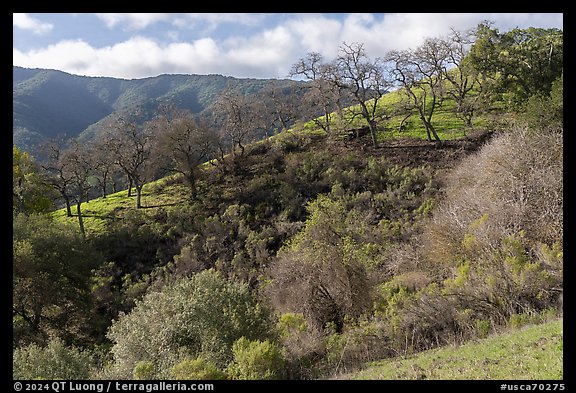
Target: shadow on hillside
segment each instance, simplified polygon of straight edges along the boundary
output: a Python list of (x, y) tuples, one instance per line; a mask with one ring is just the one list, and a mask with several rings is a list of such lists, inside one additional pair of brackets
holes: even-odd
[(173, 206), (181, 205), (184, 202), (182, 201), (176, 201), (178, 202), (165, 203), (161, 204), (143, 205), (141, 205), (141, 209), (146, 209), (162, 207)]
[[(82, 213), (82, 218), (94, 218), (105, 219), (114, 220), (119, 218), (111, 215), (106, 215), (90, 214), (86, 214)], [(78, 214), (74, 214), (73, 212), (72, 217), (78, 217)]]
[(336, 154), (344, 154), (351, 149), (362, 152), (366, 156), (376, 156), (383, 157), (391, 165), (396, 165), (414, 167), (425, 165), (430, 165), (435, 168), (452, 168), (458, 160), (473, 152), (478, 150), (493, 137), (493, 131), (477, 131), (463, 138), (431, 142), (422, 139), (408, 138), (396, 138), (392, 140), (381, 141), (379, 148), (374, 148), (371, 144), (368, 136), (362, 136), (343, 143), (335, 144), (330, 149)]

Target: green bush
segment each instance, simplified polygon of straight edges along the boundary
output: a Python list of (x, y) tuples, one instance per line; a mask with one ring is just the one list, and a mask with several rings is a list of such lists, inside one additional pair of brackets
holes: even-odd
[(88, 339), (87, 334), (94, 321), (90, 313), (90, 287), (89, 283), (90, 271), (102, 262), (102, 255), (88, 242), (83, 242), (76, 225), (54, 221), (45, 215), (30, 215), (18, 214), (13, 216), (13, 298), (14, 334), (13, 341), (16, 347), (34, 343), (45, 345), (49, 335), (57, 336), (69, 343), (85, 343)]
[(558, 316), (558, 311), (554, 308), (550, 307), (542, 310), (538, 312), (531, 310), (526, 310), (521, 313), (515, 313), (511, 315), (508, 320), (508, 325), (514, 329), (518, 329), (526, 325), (531, 324), (539, 324), (553, 319)]
[(142, 361), (137, 363), (133, 371), (133, 376), (135, 380), (150, 380), (154, 378), (155, 372), (154, 364), (149, 361)]
[(175, 364), (181, 362), (184, 357), (195, 358), (200, 355), (217, 366), (224, 367), (232, 360), (232, 344), (242, 336), (252, 339), (268, 338), (273, 327), (268, 311), (259, 304), (246, 285), (227, 281), (218, 273), (212, 270), (206, 270), (188, 278), (183, 278), (157, 292), (148, 293), (129, 314), (122, 314), (112, 325), (108, 332), (108, 337), (113, 343), (111, 350), (114, 357), (113, 370), (117, 378), (131, 378), (135, 366), (142, 361), (149, 361), (154, 364), (158, 377), (164, 377)]
[(187, 358), (176, 364), (170, 369), (170, 376), (172, 379), (183, 380), (222, 380), (227, 379), (227, 374), (220, 370), (212, 363), (210, 363), (200, 356), (195, 359)]
[(346, 331), (341, 334), (335, 333), (329, 334), (326, 338), (326, 354), (322, 362), (319, 366), (323, 374), (336, 374), (344, 372), (348, 372), (362, 367), (368, 362), (394, 355), (390, 344), (390, 340), (388, 336), (388, 324), (377, 317), (363, 320), (358, 322), (349, 323)]
[(523, 118), (532, 129), (537, 130), (562, 130), (563, 128), (563, 75), (553, 83), (551, 91), (549, 95), (541, 94), (537, 94), (530, 97), (525, 104)]
[(289, 312), (281, 315), (278, 322), (276, 326), (279, 332), (281, 337), (288, 337), (293, 334), (297, 334), (306, 331), (307, 325), (304, 316), (300, 313), (293, 313)]
[(358, 212), (348, 214), (342, 201), (335, 201), (324, 195), (320, 195), (316, 200), (308, 204), (307, 208), (310, 215), (303, 230), (298, 234), (278, 253), (278, 257), (269, 270), (272, 281), (266, 288), (266, 292), (274, 304), (282, 311), (289, 311), (303, 314), (311, 328), (323, 329), (327, 323), (333, 322), (338, 326), (338, 330), (342, 329), (345, 316), (358, 317), (370, 307), (369, 286), (366, 267), (363, 263), (365, 256), (350, 232), (357, 228), (353, 225), (347, 226), (348, 220), (359, 226), (361, 222), (358, 217), (351, 217)]
[(283, 356), (285, 361), (284, 371), (287, 379), (315, 379), (319, 377), (317, 366), (325, 352), (325, 345), (324, 332), (318, 330), (311, 327), (306, 321), (303, 314), (287, 312), (281, 315), (277, 323), (276, 328), (279, 334)]
[(56, 338), (49, 341), (47, 347), (40, 347), (34, 344), (14, 350), (13, 355), (13, 379), (29, 380), (36, 379), (46, 379), (50, 380), (61, 379), (67, 380), (82, 379), (88, 379), (95, 363), (94, 358), (90, 353), (78, 349), (74, 347), (66, 347), (61, 339)]
[(475, 328), (476, 336), (480, 338), (484, 338), (488, 336), (490, 329), (491, 325), (489, 320), (481, 319), (476, 319), (475, 322)]
[(284, 360), (280, 350), (276, 344), (272, 343), (268, 340), (260, 341), (251, 341), (245, 337), (241, 337), (234, 344), (232, 348), (233, 356), (233, 360), (228, 369), (231, 376), (236, 379), (257, 380), (264, 380), (281, 379), (284, 365)]

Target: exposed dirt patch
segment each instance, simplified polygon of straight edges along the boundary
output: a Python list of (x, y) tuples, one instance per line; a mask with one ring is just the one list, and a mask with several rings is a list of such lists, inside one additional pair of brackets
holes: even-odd
[(349, 140), (339, 141), (331, 141), (328, 148), (336, 154), (345, 154), (351, 151), (361, 152), (366, 156), (375, 156), (384, 157), (390, 164), (395, 165), (415, 167), (428, 164), (437, 169), (444, 168), (452, 168), (454, 164), (465, 156), (477, 150), (489, 140), (492, 136), (492, 132), (481, 132), (462, 139), (434, 142), (429, 142), (425, 140), (411, 139), (398, 139), (381, 142), (378, 148), (373, 147), (369, 136), (363, 136)]

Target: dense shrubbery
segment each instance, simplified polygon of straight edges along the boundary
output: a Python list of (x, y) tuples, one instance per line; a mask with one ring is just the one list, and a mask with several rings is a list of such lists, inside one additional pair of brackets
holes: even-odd
[(235, 379), (259, 380), (283, 379), (284, 360), (278, 346), (268, 340), (260, 341), (250, 341), (243, 336), (234, 343), (232, 348), (233, 356), (233, 360), (228, 367), (229, 374)]
[[(434, 208), (432, 182), (423, 169), (386, 168), (380, 178), (388, 179), (382, 192), (349, 194), (339, 183), (331, 191), (308, 204), (309, 215), (304, 229), (281, 250), (270, 270), (271, 281), (265, 289), (276, 309), (282, 312), (299, 312), (306, 320), (305, 328), (283, 337), (292, 367), (299, 366), (301, 374), (312, 375), (301, 367), (310, 367), (322, 372), (342, 371), (376, 358), (416, 351), (439, 345), (462, 342), (473, 337), (482, 337), (500, 326), (517, 324), (522, 320), (541, 320), (558, 312), (562, 289), (563, 188), (562, 181), (562, 134), (555, 132), (531, 132), (520, 129), (498, 136), (479, 152), (463, 161), (446, 179), (445, 195), (438, 207)], [(426, 211), (433, 215), (426, 220)]]
[(90, 270), (102, 262), (102, 255), (89, 243), (83, 243), (76, 227), (72, 225), (65, 225), (52, 221), (49, 217), (41, 215), (25, 215), (21, 213), (13, 216), (13, 322), (14, 330), (13, 341), (14, 347), (34, 343), (45, 345), (48, 341), (49, 336), (59, 337), (68, 343), (90, 342), (89, 332), (90, 292)]
[[(189, 278), (183, 277), (173, 284), (169, 284), (159, 292), (149, 292), (135, 307), (129, 314), (122, 315), (113, 324), (109, 331), (108, 336), (113, 343), (111, 351), (114, 356), (114, 363), (108, 372), (110, 376), (117, 378), (131, 378), (135, 371), (148, 373), (155, 378), (168, 378), (171, 372), (180, 373), (189, 366), (181, 365), (173, 371), (173, 367), (187, 359), (201, 357), (206, 361), (223, 369), (233, 358), (232, 346), (236, 340), (243, 336), (252, 339), (265, 339), (270, 337), (272, 322), (268, 311), (259, 304), (246, 285), (225, 280), (221, 275), (212, 270), (206, 270)], [(152, 366), (145, 364), (140, 362), (150, 362)]]
[(541, 93), (530, 97), (527, 101), (524, 108), (524, 119), (529, 124), (532, 129), (543, 130), (551, 130), (552, 132), (563, 131), (563, 73), (552, 85), (550, 94)]
[(169, 375), (171, 379), (186, 380), (215, 380), (228, 379), (227, 373), (219, 369), (212, 363), (210, 363), (200, 356), (195, 359), (191, 359), (187, 358), (173, 366), (170, 370)]
[[(394, 279), (381, 286), (377, 310), (390, 321), (397, 348), (404, 342), (408, 343), (411, 350), (419, 350), (435, 345), (461, 341), (470, 337), (485, 335), (487, 331), (505, 324), (517, 314), (546, 312), (558, 307), (562, 289), (563, 188), (562, 183), (562, 135), (558, 133), (530, 133), (523, 129), (497, 136), (478, 153), (466, 159), (449, 177), (445, 197), (421, 235), (423, 245), (397, 262), (402, 269)], [(406, 280), (406, 274), (412, 274), (411, 279)], [(417, 265), (412, 259), (417, 255)]]
[(92, 370), (96, 367), (95, 357), (89, 353), (73, 347), (68, 347), (59, 339), (51, 339), (45, 347), (40, 347), (35, 344), (18, 348), (13, 353), (13, 379), (28, 380), (38, 379), (61, 380), (71, 380), (88, 379), (91, 375)]

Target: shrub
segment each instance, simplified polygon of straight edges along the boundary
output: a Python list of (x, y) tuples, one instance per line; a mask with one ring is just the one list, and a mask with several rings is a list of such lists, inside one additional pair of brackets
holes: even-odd
[(129, 314), (122, 314), (112, 325), (108, 332), (108, 338), (114, 343), (111, 349), (114, 359), (113, 371), (117, 374), (117, 378), (130, 378), (135, 366), (142, 361), (149, 361), (154, 364), (158, 377), (166, 376), (172, 366), (186, 357), (195, 358), (200, 355), (217, 366), (224, 367), (232, 358), (232, 344), (239, 338), (244, 336), (250, 339), (269, 338), (272, 325), (269, 312), (259, 304), (246, 285), (227, 281), (219, 273), (208, 269), (189, 278), (183, 278), (165, 287), (159, 292), (148, 293)]
[(436, 346), (454, 343), (458, 341), (461, 329), (458, 323), (462, 316), (459, 312), (458, 302), (452, 297), (444, 295), (440, 286), (436, 283), (432, 283), (416, 292), (410, 292), (401, 287), (399, 292), (393, 297), (388, 307), (392, 330), (390, 334), (392, 345), (396, 351), (409, 352), (416, 352)]
[(227, 379), (227, 374), (220, 370), (212, 363), (210, 363), (200, 356), (195, 359), (187, 358), (176, 364), (170, 369), (170, 378), (181, 380), (220, 380)]
[(298, 133), (290, 132), (284, 132), (275, 137), (272, 148), (287, 153), (297, 150), (301, 148), (303, 144), (301, 138)]
[(330, 375), (351, 371), (362, 367), (368, 362), (394, 355), (388, 333), (388, 329), (387, 322), (383, 322), (380, 318), (372, 318), (358, 322), (349, 324), (346, 331), (340, 334), (336, 333), (329, 334), (326, 338), (326, 353), (325, 358), (320, 367), (323, 373)]
[(547, 308), (537, 312), (531, 310), (527, 310), (521, 313), (515, 313), (511, 315), (508, 320), (508, 324), (512, 329), (517, 329), (529, 324), (538, 324), (543, 323), (557, 317), (558, 313), (557, 309), (551, 308)]
[(490, 321), (483, 319), (476, 319), (475, 322), (475, 330), (476, 336), (480, 338), (484, 338), (487, 337), (491, 327)]
[(306, 331), (307, 325), (303, 315), (298, 313), (292, 313), (288, 312), (281, 315), (277, 324), (277, 328), (279, 331), (281, 337), (288, 337), (291, 335), (300, 333)]
[(509, 319), (509, 326), (513, 328), (513, 329), (517, 329), (527, 324), (529, 317), (526, 313), (521, 313), (523, 314), (512, 314)]
[(86, 343), (86, 337), (92, 322), (89, 310), (90, 296), (90, 288), (89, 284), (90, 270), (102, 262), (102, 257), (90, 242), (83, 242), (75, 225), (60, 223), (45, 215), (29, 215), (19, 214), (13, 216), (13, 280), (14, 342), (15, 346), (21, 346), (34, 342), (43, 346), (51, 335), (60, 337), (68, 343)]
[(50, 380), (61, 379), (68, 380), (83, 379), (87, 379), (95, 365), (94, 357), (88, 352), (80, 350), (74, 347), (66, 347), (61, 339), (56, 338), (49, 341), (47, 347), (40, 347), (34, 344), (14, 350), (13, 355), (13, 379), (29, 380), (36, 379), (46, 379)]
[(561, 241), (563, 237), (563, 190), (562, 135), (548, 132), (532, 133), (521, 128), (494, 138), (476, 154), (466, 159), (448, 178), (446, 196), (425, 229), (423, 256), (428, 268), (444, 279), (452, 276), (459, 263), (464, 259), (471, 260), (471, 273), (477, 272), (479, 280), (485, 280), (487, 275), (493, 277), (502, 289), (513, 280), (520, 291), (537, 289), (526, 279), (539, 274), (538, 282), (542, 283), (546, 275), (550, 276), (550, 281), (544, 284), (549, 289), (562, 282), (559, 273), (562, 263), (545, 264), (545, 260), (557, 260), (558, 250), (551, 255), (543, 244), (552, 245)]
[(233, 360), (228, 369), (231, 376), (236, 379), (259, 380), (281, 379), (283, 373), (284, 361), (280, 350), (276, 344), (272, 343), (268, 340), (260, 341), (249, 341), (246, 337), (242, 337), (234, 343), (232, 348), (233, 356)]
[(338, 331), (342, 330), (345, 316), (356, 318), (371, 306), (368, 277), (361, 248), (350, 233), (353, 226), (347, 226), (347, 220), (359, 223), (357, 217), (350, 217), (341, 201), (334, 201), (321, 194), (316, 200), (308, 205), (310, 216), (303, 231), (293, 238), (288, 246), (280, 250), (278, 257), (269, 270), (272, 281), (266, 288), (267, 293), (279, 311), (302, 313), (311, 327), (322, 330), (326, 324), (332, 322), (336, 324)]
[(153, 363), (149, 361), (141, 361), (136, 364), (133, 371), (133, 376), (135, 380), (150, 380), (154, 378), (155, 372), (155, 368)]
[(317, 366), (325, 352), (325, 341), (323, 332), (310, 327), (301, 313), (292, 313), (288, 312), (281, 315), (276, 326), (279, 333), (282, 351), (285, 362), (284, 372), (287, 379), (312, 379), (318, 377), (318, 370)]
[[(519, 129), (496, 137), (476, 154), (467, 158), (446, 178), (447, 184), (445, 195), (420, 235), (422, 245), (402, 249), (386, 265), (396, 277), (378, 286), (375, 295), (376, 314), (388, 322), (391, 328), (389, 335), (395, 348), (417, 350), (450, 343), (460, 342), (471, 337), (485, 337), (492, 327), (501, 324), (519, 326), (535, 319), (534, 315), (551, 315), (550, 307), (557, 307), (562, 291), (563, 252), (560, 245), (563, 237), (562, 135), (550, 131), (536, 132)], [(425, 272), (424, 277), (418, 277), (417, 272)]]

